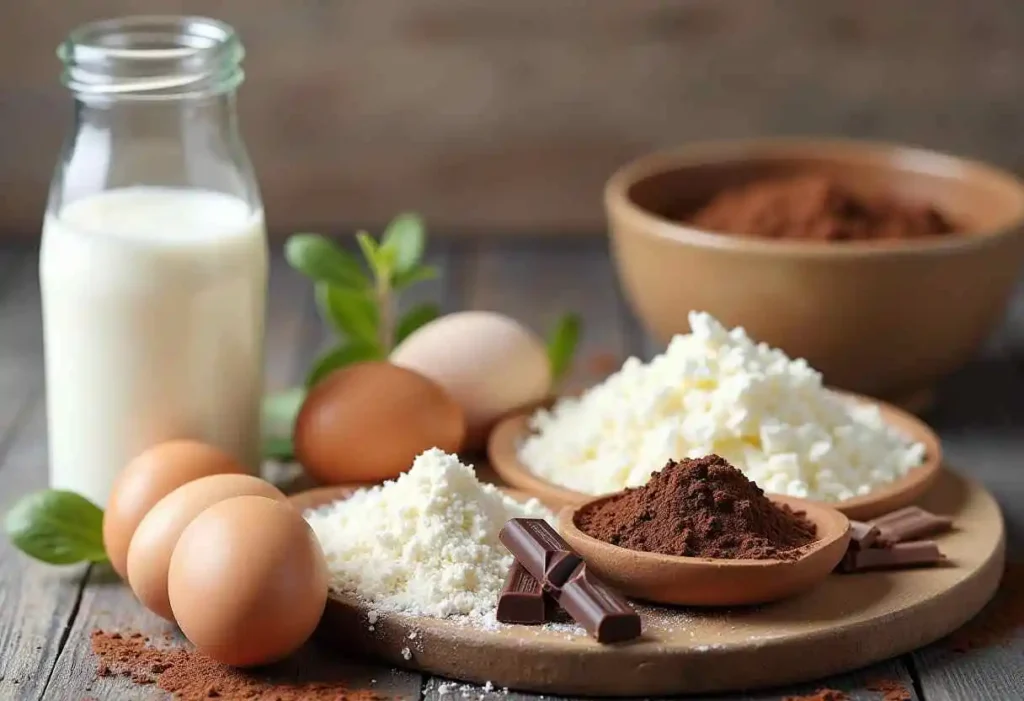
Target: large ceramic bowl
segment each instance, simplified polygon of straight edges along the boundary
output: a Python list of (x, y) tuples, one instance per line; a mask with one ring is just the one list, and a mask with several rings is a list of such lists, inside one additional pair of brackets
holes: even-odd
[[(614, 261), (627, 299), (647, 330), (662, 342), (688, 330), (688, 311), (705, 310), (728, 326), (745, 326), (750, 336), (810, 362), (834, 386), (904, 404), (965, 363), (1001, 319), (1024, 259), (1024, 183), (1013, 175), (976, 162), (903, 146), (835, 140), (774, 139), (703, 144), (645, 156), (623, 167), (606, 183), (605, 198)], [(668, 214), (695, 210), (721, 190), (764, 178), (810, 171), (827, 175), (856, 192), (879, 193), (935, 206), (964, 230), (963, 234), (902, 241), (830, 242), (770, 240), (700, 230), (670, 219)]]

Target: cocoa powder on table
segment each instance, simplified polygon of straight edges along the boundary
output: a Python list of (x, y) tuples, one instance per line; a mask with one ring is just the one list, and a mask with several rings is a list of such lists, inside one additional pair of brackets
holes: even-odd
[(956, 228), (941, 212), (930, 206), (901, 201), (882, 195), (867, 197), (856, 193), (825, 175), (807, 174), (764, 180), (722, 191), (696, 212), (680, 219), (693, 226), (715, 232), (775, 239), (791, 239), (832, 242), (866, 240), (901, 240), (952, 234)]
[(911, 692), (900, 680), (894, 679), (877, 679), (869, 681), (866, 687), (869, 691), (874, 691), (883, 694), (882, 701), (912, 701), (912, 696)]
[(782, 697), (782, 701), (851, 701), (851, 697), (843, 691), (833, 689), (821, 688), (809, 695), (791, 696)]
[(140, 632), (127, 634), (94, 630), (91, 635), (91, 647), (98, 660), (97, 677), (123, 676), (140, 685), (154, 685), (181, 701), (207, 701), (211, 699), (242, 699), (262, 701), (381, 701), (381, 696), (369, 690), (354, 690), (339, 682), (296, 682), (277, 678), (272, 673), (242, 670), (223, 665), (203, 654), (187, 648), (161, 648), (152, 646)]
[(584, 533), (603, 541), (634, 550), (681, 556), (734, 559), (791, 559), (797, 555), (797, 549), (814, 541), (816, 527), (801, 514), (769, 500), (761, 489), (720, 456), (710, 455), (702, 458), (670, 461), (642, 487), (634, 488), (583, 511), (577, 517), (577, 524)]

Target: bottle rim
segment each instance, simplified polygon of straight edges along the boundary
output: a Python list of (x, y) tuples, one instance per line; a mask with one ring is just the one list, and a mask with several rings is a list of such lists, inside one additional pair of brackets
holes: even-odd
[(62, 83), (80, 98), (128, 100), (175, 100), (213, 95), (233, 90), (245, 79), (241, 64), (245, 51), (233, 27), (221, 20), (195, 15), (140, 15), (93, 21), (76, 27), (58, 47), (57, 54), (63, 64)]

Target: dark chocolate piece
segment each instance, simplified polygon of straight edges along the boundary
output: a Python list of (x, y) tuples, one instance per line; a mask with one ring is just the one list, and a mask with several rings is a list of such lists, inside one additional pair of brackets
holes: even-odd
[(860, 550), (852, 550), (847, 553), (837, 569), (841, 572), (851, 573), (868, 570), (902, 568), (937, 564), (946, 560), (935, 541), (911, 541), (909, 542), (897, 543), (885, 548), (871, 548)]
[(878, 527), (870, 523), (859, 522), (850, 520), (850, 527), (851, 538), (850, 543), (850, 548), (860, 550), (876, 546), (879, 540), (880, 534)]
[(629, 606), (625, 599), (592, 575), (584, 562), (555, 596), (556, 600), (569, 615), (601, 643), (613, 643), (626, 641), (638, 637), (641, 633), (641, 623), (639, 615)]
[(541, 624), (553, 619), (557, 605), (543, 589), (542, 584), (518, 562), (513, 562), (498, 600), (496, 615), (498, 622), (516, 624)]
[(620, 642), (639, 636), (641, 631), (640, 617), (628, 604), (625, 599), (590, 573), (582, 559), (548, 523), (541, 519), (520, 519), (509, 520), (499, 534), (499, 538), (523, 567), (537, 578), (562, 608), (600, 642)]
[(499, 534), (499, 539), (520, 563), (539, 580), (547, 591), (554, 591), (561, 587), (582, 563), (582, 559), (544, 519), (512, 519), (502, 529)]
[(881, 539), (890, 543), (898, 543), (915, 540), (925, 537), (931, 536), (951, 530), (953, 522), (951, 518), (934, 514), (916, 506), (909, 506), (887, 514), (870, 522), (879, 529)]

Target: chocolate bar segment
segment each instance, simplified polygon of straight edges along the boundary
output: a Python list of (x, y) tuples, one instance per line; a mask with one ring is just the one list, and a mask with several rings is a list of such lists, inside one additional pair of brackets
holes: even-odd
[(880, 532), (877, 526), (870, 523), (866, 523), (850, 520), (850, 530), (851, 536), (850, 545), (850, 549), (861, 550), (873, 547), (879, 544)]
[(552, 619), (557, 605), (544, 591), (541, 583), (518, 562), (513, 562), (498, 600), (496, 615), (498, 622), (516, 624), (542, 624)]
[(641, 624), (639, 616), (622, 597), (589, 572), (583, 560), (555, 530), (543, 519), (520, 519), (509, 520), (499, 534), (499, 538), (523, 567), (542, 583), (543, 587), (566, 612), (600, 642), (619, 642), (640, 636)]
[(872, 521), (872, 524), (878, 528), (881, 539), (890, 543), (899, 543), (936, 535), (951, 530), (953, 522), (951, 518), (934, 514), (916, 506), (909, 506), (887, 514)]
[(499, 540), (527, 570), (536, 577), (547, 591), (554, 591), (561, 587), (582, 563), (582, 558), (566, 543), (552, 526), (542, 519), (512, 519), (502, 529), (499, 534)]
[(946, 560), (935, 541), (913, 541), (909, 542), (897, 543), (889, 547), (848, 551), (838, 569), (842, 572), (850, 573), (868, 570), (898, 568), (938, 564)]
[(584, 562), (555, 596), (556, 600), (574, 620), (585, 628), (599, 643), (613, 643), (626, 641), (638, 637), (641, 633), (641, 623), (639, 615), (631, 608), (623, 597), (605, 585), (591, 574)]

